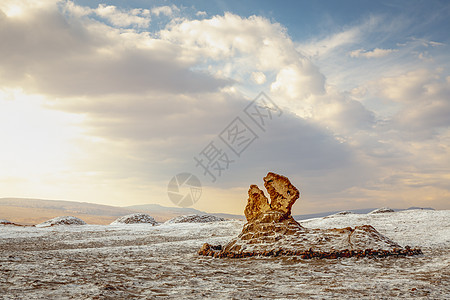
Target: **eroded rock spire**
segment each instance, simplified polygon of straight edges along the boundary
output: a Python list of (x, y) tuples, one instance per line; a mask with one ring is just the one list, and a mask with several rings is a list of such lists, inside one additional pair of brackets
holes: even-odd
[(423, 252), (419, 249), (404, 248), (380, 233), (370, 225), (366, 225), (336, 229), (312, 229), (301, 226), (291, 215), (291, 207), (299, 197), (299, 192), (286, 177), (270, 172), (264, 178), (264, 185), (271, 199), (270, 203), (264, 192), (255, 185), (251, 185), (248, 192), (249, 198), (244, 211), (247, 221), (239, 235), (224, 246), (219, 245), (215, 246), (205, 243), (198, 252), (200, 255), (235, 258), (258, 256), (267, 256), (294, 255), (303, 258), (327, 258), (377, 256), (375, 257), (417, 255)]

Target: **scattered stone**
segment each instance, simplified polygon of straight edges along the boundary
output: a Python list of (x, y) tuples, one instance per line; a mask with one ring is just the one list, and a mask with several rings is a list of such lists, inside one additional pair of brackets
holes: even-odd
[(86, 225), (86, 223), (82, 220), (78, 218), (71, 216), (60, 216), (62, 217), (57, 217), (46, 221), (35, 226), (38, 227), (46, 227), (62, 225)]
[(354, 214), (352, 212), (348, 211), (343, 211), (339, 212), (333, 215), (345, 215)]
[(248, 193), (249, 197), (244, 211), (247, 221), (239, 235), (224, 246), (215, 246), (205, 243), (197, 253), (201, 255), (223, 258), (239, 258), (257, 256), (290, 256), (295, 255), (305, 259), (312, 258), (320, 258), (361, 257), (370, 256), (374, 257), (403, 256), (422, 254), (420, 249), (403, 248), (399, 245), (381, 234), (373, 226), (367, 225), (337, 229), (313, 229), (305, 228), (295, 221), (291, 215), (291, 208), (300, 195), (299, 191), (291, 184), (288, 178), (274, 173), (269, 173), (264, 179), (264, 184), (271, 198), (270, 204), (264, 193), (255, 185), (251, 185)]
[(190, 215), (185, 215), (176, 217), (164, 222), (169, 224), (176, 223), (204, 223), (215, 222), (226, 221), (226, 219), (219, 217), (211, 215), (201, 215), (194, 214)]
[(136, 213), (132, 214), (120, 217), (111, 223), (110, 225), (114, 225), (133, 224), (152, 224), (153, 226), (158, 224), (158, 222), (151, 216), (147, 214), (143, 213)]
[(332, 259), (354, 257), (379, 257), (379, 258), (391, 256), (400, 257), (419, 255), (423, 254), (422, 250), (417, 248), (411, 249), (405, 249), (395, 248), (391, 250), (376, 250), (372, 249), (358, 250), (352, 250), (346, 249), (342, 250), (322, 251), (316, 251), (311, 248), (308, 250), (299, 250), (295, 251), (289, 250), (282, 250), (284, 249), (266, 251), (259, 253), (251, 252), (229, 253), (225, 253), (215, 250), (221, 250), (220, 247), (210, 245), (206, 242), (198, 252), (199, 255), (210, 256), (217, 258), (242, 258), (256, 256), (298, 256), (304, 259), (321, 258)]
[(396, 212), (392, 209), (387, 207), (384, 207), (376, 209), (369, 213), (370, 214), (388, 213)]

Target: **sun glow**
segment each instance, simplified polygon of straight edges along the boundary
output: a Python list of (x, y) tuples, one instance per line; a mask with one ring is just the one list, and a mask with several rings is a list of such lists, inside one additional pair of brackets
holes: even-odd
[(6, 7), (0, 7), (8, 17), (16, 17), (21, 15), (22, 13), (23, 15), (23, 9), (22, 7), (18, 5), (10, 4), (11, 5), (6, 5)]
[(73, 151), (71, 140), (78, 134), (73, 125), (79, 117), (75, 115), (45, 109), (42, 105), (44, 101), (44, 97), (33, 95), (28, 95), (19, 90), (0, 91), (0, 141), (2, 149), (2, 154), (0, 158), (0, 177), (24, 177), (32, 179), (41, 175), (63, 171), (66, 167), (67, 158)]

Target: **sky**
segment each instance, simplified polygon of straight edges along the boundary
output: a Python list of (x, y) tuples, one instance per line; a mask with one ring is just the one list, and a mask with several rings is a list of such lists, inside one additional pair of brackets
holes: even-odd
[[(110, 1), (0, 0), (0, 197), (22, 197), (79, 201), (119, 206), (154, 203), (166, 206), (175, 206), (168, 194), (172, 178), (184, 178), (183, 173), (191, 174), (201, 183), (201, 196), (194, 199), (192, 207), (203, 211), (242, 214), (250, 184), (263, 185), (263, 177), (270, 171), (287, 176), (300, 191), (301, 197), (293, 208), (295, 214), (377, 207), (407, 208), (413, 206), (450, 209), (450, 38), (450, 3), (445, 1)], [(191, 193), (185, 184), (178, 193)]]

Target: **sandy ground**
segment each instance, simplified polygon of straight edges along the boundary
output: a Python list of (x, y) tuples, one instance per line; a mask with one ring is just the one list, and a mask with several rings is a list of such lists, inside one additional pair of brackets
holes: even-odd
[(351, 215), (314, 219), (302, 222), (304, 227), (319, 228), (354, 226), (363, 223), (372, 225), (381, 232), (400, 244), (422, 247), (424, 255), (412, 257), (364, 258), (349, 258), (333, 260), (305, 260), (293, 257), (277, 258), (219, 259), (198, 256), (196, 252), (203, 243), (224, 244), (240, 232), (244, 223), (240, 221), (232, 221), (204, 224), (164, 224), (159, 226), (141, 225), (108, 225), (63, 226), (46, 228), (0, 226), (0, 299), (108, 299), (131, 298), (166, 299), (287, 299), (310, 298), (314, 299), (347, 298), (388, 299), (397, 298), (450, 299), (450, 211), (411, 211), (378, 215)]

